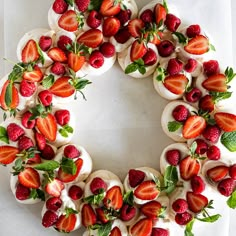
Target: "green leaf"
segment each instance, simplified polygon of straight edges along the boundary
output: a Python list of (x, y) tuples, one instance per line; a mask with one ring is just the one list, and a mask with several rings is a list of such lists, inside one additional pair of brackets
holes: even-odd
[(83, 199), (84, 201), (90, 203), (88, 204), (99, 205), (105, 196), (105, 192), (104, 189), (100, 189), (99, 192), (99, 194), (95, 195), (91, 195)]
[(161, 67), (158, 67), (157, 70), (157, 75), (156, 80), (160, 82), (163, 82), (165, 78), (167, 73), (165, 69)]
[(99, 11), (103, 0), (90, 0), (90, 5), (89, 3), (88, 10), (90, 11), (94, 10)]
[(30, 198), (35, 199), (37, 198), (37, 193), (36, 189), (31, 189), (29, 198), (32, 199)]
[(74, 131), (72, 127), (67, 124), (67, 126), (66, 124), (63, 128), (69, 133), (73, 133)]
[(98, 235), (101, 236), (106, 236), (110, 235), (111, 230), (112, 226), (112, 222), (111, 221), (107, 222), (109, 223), (103, 224), (98, 228)]
[(174, 166), (168, 166), (165, 171), (164, 176), (164, 181), (165, 191), (168, 195), (169, 194), (174, 191), (175, 188), (178, 181), (178, 175), (177, 168)]
[(69, 137), (69, 136), (66, 130), (62, 128), (61, 129), (60, 127), (59, 132), (61, 135), (61, 136), (66, 138)]
[(193, 223), (194, 225), (194, 220), (195, 219), (191, 220), (186, 226), (184, 234), (185, 232), (185, 236), (194, 236), (193, 232), (192, 234)]
[(220, 138), (222, 144), (231, 152), (236, 152), (236, 131), (232, 132), (226, 132), (221, 136), (221, 140)]
[(6, 128), (2, 126), (0, 126), (0, 141), (4, 142), (8, 144), (9, 144), (9, 140)]
[(55, 77), (51, 74), (49, 75), (42, 80), (42, 86), (47, 89), (51, 87), (54, 83), (55, 81)]
[(41, 62), (43, 66), (45, 62), (45, 59), (42, 51), (38, 43), (36, 43), (37, 49), (40, 56), (39, 59)]
[(74, 3), (74, 0), (65, 0), (65, 2), (69, 5), (73, 7)]
[(61, 163), (61, 167), (63, 172), (70, 174), (75, 175), (77, 170), (77, 166), (76, 165), (72, 159), (63, 157)]
[(181, 122), (174, 121), (170, 121), (169, 123), (168, 121), (168, 131), (170, 132), (174, 132), (181, 128), (183, 125)]
[(195, 218), (200, 221), (209, 223), (213, 223), (218, 220), (221, 216), (222, 215), (217, 214), (215, 215), (210, 216), (203, 218), (197, 218), (199, 217)]
[(143, 76), (146, 72), (146, 70), (145, 66), (140, 66), (138, 69), (138, 70)]
[(14, 170), (13, 175), (17, 175), (24, 169), (23, 164), (23, 160), (20, 158), (19, 158), (15, 161), (13, 169)]
[(196, 154), (197, 144), (197, 143), (195, 140), (191, 145), (189, 149), (190, 155), (193, 156)]
[(227, 84), (231, 82), (233, 80), (236, 75), (236, 73), (234, 73), (233, 68), (229, 67), (227, 67), (225, 71), (225, 74), (227, 78)]
[(15, 64), (11, 73), (9, 74), (8, 79), (13, 82), (14, 82), (20, 78), (22, 77), (24, 70), (24, 66), (23, 68), (24, 64), (22, 63), (17, 63), (19, 64)]
[(45, 195), (44, 191), (40, 189), (36, 189), (39, 200), (40, 199), (43, 201), (45, 201)]
[(145, 65), (143, 60), (144, 59), (140, 58), (136, 60), (135, 59), (135, 63), (141, 66), (144, 66)]
[(214, 92), (212, 91), (209, 93), (212, 97), (214, 102), (218, 102), (222, 100), (230, 98), (232, 94), (232, 92)]
[(123, 199), (124, 203), (129, 204), (127, 205), (133, 206), (134, 204), (134, 196), (133, 191), (128, 191), (128, 192), (124, 194)]
[(214, 45), (210, 44), (209, 46), (211, 51), (216, 51), (216, 49)]
[(227, 204), (230, 208), (235, 209), (236, 209), (236, 190), (235, 190), (227, 201)]
[(11, 105), (12, 101), (12, 95), (13, 85), (11, 81), (7, 86), (5, 96), (5, 102), (7, 107), (9, 107)]
[(167, 14), (168, 14), (169, 11), (168, 8), (166, 0), (163, 0), (163, 5), (165, 9)]
[(137, 69), (138, 71), (139, 65), (135, 63), (132, 63), (128, 65), (125, 69), (125, 74), (129, 74), (136, 71)]
[(173, 32), (172, 34), (176, 36), (179, 42), (180, 43), (184, 45), (186, 45), (188, 42), (188, 38), (183, 35), (182, 33), (178, 32)]
[(67, 208), (65, 209), (66, 217), (67, 217), (71, 214), (78, 214), (78, 211), (77, 211), (72, 208)]
[(49, 160), (51, 161), (47, 161), (36, 165), (33, 167), (38, 170), (45, 171), (52, 171), (58, 168), (59, 168), (60, 165), (59, 162), (53, 160)]

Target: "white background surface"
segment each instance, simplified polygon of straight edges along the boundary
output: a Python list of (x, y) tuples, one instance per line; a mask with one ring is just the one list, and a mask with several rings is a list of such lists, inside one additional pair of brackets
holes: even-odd
[[(103, 168), (111, 170), (122, 178), (124, 177), (129, 168), (147, 165), (155, 168), (159, 167), (159, 156), (164, 147), (172, 141), (163, 134), (160, 124), (160, 116), (166, 102), (157, 95), (150, 79), (139, 80), (131, 79), (124, 75), (117, 64), (113, 70), (98, 78), (91, 78), (93, 84), (86, 90), (87, 102), (79, 101), (73, 106), (78, 118), (77, 127), (78, 133), (74, 139), (86, 148), (94, 159), (94, 170)], [(236, 50), (232, 43), (236, 38), (236, 31), (232, 30), (236, 24), (236, 15), (232, 14), (233, 24), (231, 24), (231, 11), (236, 13), (236, 2), (224, 1), (216, 0), (169, 0), (168, 2), (176, 3), (180, 11), (181, 19), (187, 19), (186, 23), (198, 23), (203, 26), (212, 37), (217, 50), (217, 56), (223, 66), (230, 65), (236, 67)], [(0, 0), (0, 58), (5, 57), (16, 61), (15, 51), (17, 43), (24, 33), (34, 28), (47, 27), (47, 11), (52, 1), (46, 0), (37, 1), (27, 0)], [(23, 235), (59, 235), (58, 233), (46, 230), (40, 225), (40, 205), (26, 206), (16, 203), (9, 189), (9, 175), (6, 168), (0, 167), (1, 176), (0, 181), (0, 235), (18, 236)], [(11, 66), (0, 60), (0, 77), (11, 70)], [(235, 235), (233, 221), (236, 222), (236, 213), (231, 212), (230, 236)], [(218, 235), (218, 228), (213, 226), (210, 235)], [(148, 0), (142, 1), (140, 0), (136, 2), (141, 6), (149, 2)], [(79, 235), (75, 233), (71, 235)]]

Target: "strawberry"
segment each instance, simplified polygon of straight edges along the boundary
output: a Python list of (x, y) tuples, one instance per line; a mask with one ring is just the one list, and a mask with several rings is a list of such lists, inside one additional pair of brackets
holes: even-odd
[(157, 201), (150, 201), (152, 202), (148, 202), (141, 206), (141, 210), (142, 214), (143, 214), (148, 218), (153, 220), (158, 219), (158, 217), (160, 213), (162, 208), (161, 204)]
[(181, 23), (181, 20), (179, 18), (172, 14), (167, 14), (166, 17), (166, 19), (164, 23), (168, 30), (172, 31), (170, 32), (175, 32)]
[(149, 23), (153, 22), (154, 17), (153, 12), (151, 9), (148, 9), (144, 10), (140, 16), (140, 19), (145, 23)]
[(43, 74), (40, 68), (38, 68), (40, 67), (36, 65), (34, 66), (32, 71), (26, 71), (24, 72), (22, 77), (26, 80), (32, 82), (40, 82), (43, 78), (44, 75)]
[(27, 150), (30, 148), (32, 148), (34, 145), (33, 141), (31, 140), (32, 139), (26, 136), (22, 136), (19, 140), (18, 143), (18, 147), (20, 151)]
[(51, 67), (50, 70), (53, 74), (58, 75), (64, 75), (66, 73), (66, 69), (64, 65), (63, 64), (59, 62), (55, 62)]
[(77, 200), (81, 199), (81, 198), (83, 195), (83, 189), (80, 187), (76, 185), (72, 185), (69, 189), (68, 194), (71, 199), (76, 201)]
[(84, 204), (82, 207), (81, 213), (82, 219), (82, 224), (84, 227), (88, 227), (93, 225), (97, 222), (97, 218), (95, 213), (91, 205), (88, 204)]
[(109, 58), (115, 55), (116, 52), (115, 47), (112, 43), (108, 42), (104, 42), (100, 47), (100, 49), (99, 49), (101, 53), (102, 53), (104, 57)]
[(62, 126), (63, 126), (69, 123), (70, 119), (70, 114), (69, 110), (63, 109), (59, 109), (61, 110), (57, 110), (54, 115), (58, 124)]
[(145, 55), (147, 51), (147, 46), (146, 48), (144, 41), (140, 42), (137, 40), (133, 42), (131, 47), (130, 56), (132, 62), (141, 58)]
[(21, 122), (23, 126), (27, 129), (33, 129), (35, 126), (35, 122), (36, 124), (35, 120), (30, 120), (30, 118), (32, 115), (32, 113), (28, 111), (26, 112), (22, 115), (22, 117)]
[(167, 11), (167, 10), (162, 4), (158, 3), (157, 3), (154, 8), (154, 12), (156, 24), (158, 25), (162, 23), (163, 24), (166, 19)]
[(85, 56), (84, 56), (70, 52), (68, 55), (68, 64), (69, 68), (70, 68), (74, 71), (76, 72), (80, 70), (84, 64), (86, 59)]
[(48, 210), (57, 211), (60, 207), (61, 209), (62, 204), (62, 200), (58, 197), (53, 197), (49, 198), (46, 202), (46, 207)]
[(56, 178), (46, 184), (45, 189), (46, 192), (50, 195), (54, 197), (60, 197), (61, 193), (61, 192), (65, 187), (63, 183), (64, 182), (62, 182), (58, 179)]
[(19, 173), (18, 178), (19, 183), (28, 188), (38, 189), (40, 186), (40, 177), (38, 172), (34, 169), (30, 167), (28, 167), (23, 170), (23, 171)]
[(188, 44), (184, 47), (185, 51), (191, 54), (197, 55), (201, 55), (209, 51), (209, 39), (202, 35), (198, 35), (188, 41)]
[(45, 117), (38, 117), (36, 120), (36, 126), (40, 133), (44, 135), (46, 139), (50, 141), (50, 142), (54, 142), (56, 140), (57, 128), (56, 120), (54, 116), (50, 113)]
[(149, 48), (145, 54), (142, 59), (143, 59), (144, 63), (144, 65), (149, 66), (154, 65), (157, 61), (157, 55), (155, 51), (153, 49)]
[(55, 81), (55, 82), (50, 88), (51, 93), (55, 95), (55, 96), (64, 97), (68, 97), (74, 94), (75, 90), (75, 89), (69, 82), (71, 78), (66, 76), (64, 76), (59, 78)]
[(130, 19), (132, 13), (130, 9), (126, 9), (128, 10), (122, 10), (115, 16), (119, 19), (121, 26), (124, 26)]
[(134, 19), (130, 21), (129, 21), (128, 25), (128, 29), (132, 37), (133, 36), (134, 38), (142, 36), (141, 35), (141, 31), (143, 27), (144, 29), (145, 24), (144, 23), (141, 19)]
[(229, 175), (232, 179), (236, 180), (236, 164), (234, 164), (230, 166), (229, 171)]
[(60, 27), (65, 30), (71, 32), (73, 32), (77, 30), (79, 26), (79, 24), (77, 20), (77, 15), (75, 11), (73, 10), (69, 10), (67, 11), (62, 15), (61, 16), (58, 21), (58, 23), (59, 27)]
[(16, 156), (19, 152), (19, 149), (15, 147), (9, 146), (0, 146), (0, 164), (5, 165), (12, 163), (16, 158)]
[(68, 215), (60, 215), (60, 216), (57, 221), (56, 224), (56, 228), (59, 232), (68, 233), (74, 230), (76, 223), (77, 219), (76, 214), (72, 213), (67, 216)]
[(207, 94), (208, 95), (203, 96), (199, 101), (199, 108), (204, 111), (212, 112), (215, 108), (215, 106), (212, 96)]
[(36, 130), (35, 134), (35, 138), (37, 146), (40, 151), (44, 149), (46, 145), (46, 140), (44, 135), (40, 133), (39, 134)]
[(102, 32), (98, 29), (91, 29), (85, 32), (81, 35), (79, 37), (77, 41), (78, 41), (78, 43), (86, 45), (88, 47), (95, 48), (99, 46), (103, 41), (103, 36)]
[(137, 211), (136, 207), (128, 205), (129, 204), (123, 204), (123, 205), (120, 211), (120, 219), (123, 221), (129, 221), (134, 218), (137, 212)]
[(90, 3), (90, 0), (75, 0), (75, 3), (77, 7), (80, 12), (85, 12), (87, 10)]
[(219, 64), (217, 60), (211, 60), (203, 62), (203, 70), (206, 76), (208, 77), (212, 75), (215, 75), (220, 73), (220, 68)]
[(198, 137), (203, 132), (206, 127), (206, 121), (203, 117), (196, 115), (195, 115), (188, 117), (188, 118), (184, 124), (182, 132), (184, 138), (186, 139), (190, 139)]
[(114, 37), (117, 42), (121, 44), (123, 44), (129, 40), (131, 36), (128, 29), (128, 26), (124, 26), (126, 27), (121, 28)]
[(199, 213), (208, 205), (208, 201), (207, 197), (204, 197), (206, 196), (200, 194), (196, 194), (192, 192), (187, 192), (187, 200), (189, 208), (189, 210), (190, 210), (195, 213)]
[(223, 74), (215, 74), (210, 76), (205, 80), (202, 82), (202, 86), (209, 91), (222, 92), (226, 92), (227, 90), (227, 82), (226, 84), (227, 79), (225, 75)]
[(133, 188), (134, 188), (143, 182), (144, 178), (145, 178), (145, 174), (144, 172), (140, 170), (130, 169), (128, 175), (129, 181), (129, 185)]
[(36, 84), (33, 82), (31, 82), (27, 80), (23, 79), (20, 84), (20, 90), (19, 88), (20, 94), (24, 97), (29, 97), (33, 95), (35, 93), (36, 89)]
[(221, 156), (221, 154), (220, 150), (217, 146), (213, 145), (209, 147), (207, 151), (207, 158), (210, 160), (219, 160)]
[(170, 232), (169, 234), (169, 230), (161, 228), (156, 228), (156, 227), (152, 229), (152, 232), (151, 236), (169, 236)]
[(218, 182), (222, 180), (228, 175), (229, 169), (228, 167), (223, 165), (219, 165), (219, 166), (214, 167), (208, 170), (207, 171), (207, 176), (210, 180), (214, 182)]
[(110, 37), (115, 35), (118, 31), (120, 27), (120, 21), (115, 17), (109, 17), (105, 19), (103, 23), (102, 32), (103, 30), (103, 35), (106, 37)]
[(198, 174), (200, 170), (200, 165), (198, 160), (190, 156), (188, 156), (181, 160), (179, 165), (181, 178), (185, 180), (189, 180), (194, 176)]
[(143, 182), (134, 190), (134, 196), (142, 200), (154, 200), (160, 193), (160, 192), (157, 186), (154, 181), (148, 180)]
[(77, 146), (71, 145), (67, 145), (64, 149), (64, 155), (65, 157), (73, 159), (79, 157), (81, 155), (80, 151), (75, 147)]
[(55, 155), (55, 153), (51, 145), (47, 144), (45, 144), (45, 147), (41, 150), (41, 154), (42, 158), (46, 160), (50, 160), (54, 159)]
[(117, 15), (120, 11), (121, 9), (120, 4), (115, 2), (115, 0), (103, 0), (100, 8), (100, 12), (102, 15), (107, 17)]
[(57, 221), (58, 219), (58, 215), (53, 211), (49, 210), (45, 212), (42, 219), (42, 225), (46, 228), (53, 226)]
[(34, 157), (32, 157), (27, 160), (27, 164), (31, 165), (32, 164), (38, 164), (42, 162), (40, 155), (37, 153), (36, 154), (35, 152)]
[(179, 74), (183, 69), (183, 61), (182, 63), (179, 59), (175, 58), (173, 58), (168, 61), (167, 70), (168, 74), (171, 75)]
[(104, 206), (109, 209), (111, 208), (115, 210), (119, 210), (122, 207), (123, 203), (123, 199), (121, 189), (119, 186), (114, 186), (107, 191), (105, 196), (103, 200)]
[(23, 136), (25, 133), (24, 129), (20, 126), (19, 125), (14, 123), (10, 123), (7, 127), (7, 133), (9, 140), (14, 142), (19, 140), (19, 138)]
[(96, 208), (96, 210), (95, 208), (98, 219), (99, 220), (104, 224), (107, 224), (105, 223), (109, 222), (109, 217), (103, 208)]
[(201, 177), (196, 175), (197, 176), (193, 176), (193, 178), (191, 180), (191, 187), (193, 192), (198, 194), (202, 193), (205, 189), (205, 185), (204, 181)]
[(106, 191), (107, 189), (107, 185), (104, 180), (99, 177), (95, 177), (91, 182), (90, 185), (90, 189), (91, 191), (94, 195), (99, 194), (100, 190)]
[(186, 76), (182, 74), (178, 74), (174, 75), (171, 75), (166, 77), (163, 84), (169, 91), (177, 95), (180, 95), (184, 93), (189, 81), (188, 80)]
[(15, 195), (17, 199), (23, 201), (21, 200), (25, 200), (29, 198), (30, 196), (30, 189), (20, 184), (17, 184), (16, 188), (16, 192)]
[(50, 49), (47, 54), (48, 54), (48, 55), (53, 61), (58, 62), (63, 62), (67, 61), (67, 57), (64, 51), (61, 49), (57, 47), (54, 47)]
[(32, 39), (28, 41), (24, 47), (21, 54), (21, 58), (23, 63), (27, 63), (34, 62), (38, 60), (40, 56), (38, 51), (36, 42)]
[(214, 118), (216, 122), (216, 123), (223, 131), (227, 132), (231, 132), (236, 131), (236, 115), (230, 113), (222, 112), (217, 112), (216, 114), (215, 112)]
[(110, 233), (109, 236), (122, 236), (121, 230), (117, 227), (117, 226), (113, 228)]
[(189, 73), (191, 73), (195, 71), (197, 67), (198, 63), (195, 59), (189, 58), (187, 62), (184, 67), (184, 70)]
[(131, 227), (130, 231), (132, 236), (149, 236), (151, 235), (152, 229), (153, 224), (151, 219), (144, 218), (140, 220), (135, 224)]

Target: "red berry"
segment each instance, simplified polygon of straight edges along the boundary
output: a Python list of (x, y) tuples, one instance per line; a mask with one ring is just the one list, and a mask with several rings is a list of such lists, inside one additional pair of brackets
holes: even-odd
[(55, 153), (53, 149), (50, 145), (46, 144), (44, 149), (41, 151), (41, 155), (43, 159), (50, 160), (51, 160), (55, 157)]
[(48, 212), (47, 210), (43, 216), (42, 221), (42, 225), (47, 228), (52, 226), (57, 222), (58, 218), (57, 214), (54, 212), (50, 210), (48, 210)]
[(180, 225), (185, 225), (189, 223), (192, 219), (192, 215), (190, 213), (186, 212), (182, 213), (180, 213), (176, 214), (175, 218), (175, 222)]
[(57, 211), (60, 207), (61, 209), (62, 204), (62, 200), (58, 197), (53, 197), (49, 198), (46, 202), (46, 207), (48, 210)]
[(154, 15), (152, 10), (150, 9), (146, 9), (145, 12), (144, 10), (140, 16), (140, 19), (145, 23), (150, 23), (154, 21)]
[(120, 212), (120, 216), (121, 220), (126, 221), (128, 221), (134, 218), (136, 214), (136, 208), (133, 206), (127, 205), (129, 204), (124, 204), (121, 209)]
[(21, 121), (23, 126), (28, 129), (33, 129), (35, 126), (35, 120), (30, 120), (30, 119), (32, 115), (32, 113), (28, 111), (24, 113), (22, 117), (22, 120)]
[(197, 144), (197, 147), (195, 153), (199, 155), (202, 155), (206, 153), (208, 148), (208, 144), (202, 139), (198, 139), (196, 140), (195, 140)]
[(113, 36), (119, 31), (120, 27), (120, 21), (115, 17), (109, 17), (104, 19), (102, 28), (103, 34), (106, 37), (111, 37)]
[(24, 150), (28, 150), (28, 149), (33, 147), (34, 145), (33, 141), (28, 137), (27, 136), (23, 136), (19, 139), (18, 143), (18, 147), (20, 151)]
[(115, 48), (113, 44), (109, 42), (104, 42), (100, 47), (100, 51), (103, 55), (104, 57), (108, 58), (114, 56), (116, 52)]
[(25, 134), (25, 131), (18, 125), (14, 123), (10, 123), (7, 127), (7, 132), (9, 140), (13, 141), (14, 142), (18, 140), (19, 140), (19, 138)]
[(20, 84), (20, 94), (24, 97), (29, 97), (33, 95), (36, 90), (36, 86), (34, 82), (26, 81), (28, 80), (23, 79)]
[(171, 42), (167, 40), (163, 40), (157, 47), (158, 49), (159, 55), (163, 57), (167, 57), (171, 55), (174, 52), (175, 48), (175, 47), (172, 42)]
[(157, 56), (154, 50), (150, 48), (148, 50), (142, 58), (144, 62), (145, 65), (149, 66), (154, 65), (157, 61)]
[(168, 230), (167, 229), (159, 228), (152, 228), (152, 232), (151, 236), (169, 236), (170, 234)]
[(166, 25), (167, 29), (171, 31), (171, 32), (175, 32), (181, 23), (181, 20), (179, 18), (172, 14), (167, 14), (166, 17), (166, 19), (164, 23)]
[(131, 12), (128, 8), (128, 10), (121, 10), (116, 16), (119, 20), (121, 25), (123, 25), (129, 21), (131, 16)]
[(16, 191), (15, 195), (18, 200), (25, 200), (29, 198), (31, 190), (30, 192), (30, 189), (20, 184), (19, 183), (16, 187)]
[(205, 189), (205, 184), (203, 180), (200, 176), (194, 176), (191, 180), (191, 185), (193, 192), (197, 194), (201, 194)]
[(46, 140), (44, 135), (40, 133), (36, 132), (35, 133), (35, 138), (37, 146), (39, 150), (43, 150), (45, 148), (46, 144)]
[(63, 35), (61, 37), (60, 35), (58, 42), (57, 41), (57, 46), (61, 49), (65, 51), (67, 50), (66, 45), (72, 45), (72, 39), (67, 36)]
[(187, 28), (186, 33), (187, 37), (192, 38), (193, 38), (198, 35), (200, 35), (201, 31), (201, 30), (200, 26), (196, 24), (197, 25), (191, 25)]
[(39, 40), (39, 46), (41, 49), (41, 50), (45, 52), (46, 51), (51, 47), (52, 43), (52, 38), (48, 36), (41, 36)]
[(177, 58), (173, 58), (169, 60), (168, 63), (167, 67), (167, 71), (169, 75), (173, 75), (178, 74), (182, 71), (183, 67), (183, 63), (179, 60)]
[(102, 15), (98, 12), (94, 10), (93, 10), (89, 13), (86, 23), (87, 21), (87, 23), (90, 28), (97, 28), (101, 25), (102, 19)]
[(183, 122), (186, 121), (189, 115), (189, 112), (187, 108), (183, 105), (179, 105), (175, 107), (172, 113), (173, 118), (177, 121), (179, 122)]
[(188, 209), (188, 204), (186, 200), (184, 199), (178, 199), (174, 201), (172, 205), (173, 210), (177, 213), (183, 213), (187, 211)]
[(102, 189), (106, 191), (107, 187), (107, 185), (101, 178), (97, 177), (96, 177), (91, 181), (90, 185), (90, 189), (92, 193), (96, 195), (100, 193), (98, 192)]
[(58, 62), (56, 62), (52, 65), (51, 70), (51, 72), (56, 75), (64, 75), (66, 71), (65, 67), (62, 63)]
[(144, 172), (140, 170), (130, 169), (128, 174), (129, 184), (132, 188), (135, 188), (136, 187), (143, 182), (145, 177), (145, 173)]
[(70, 188), (68, 193), (71, 199), (75, 200), (79, 200), (83, 195), (83, 191), (80, 187), (76, 185), (72, 185)]
[(214, 60), (210, 60), (208, 61), (203, 63), (203, 68), (204, 72), (206, 75), (206, 76), (210, 77), (208, 76), (214, 75), (220, 73), (220, 69), (218, 61)]
[(92, 67), (96, 68), (100, 68), (104, 63), (104, 57), (102, 53), (97, 50), (96, 50), (94, 51), (93, 51), (89, 58), (89, 63)]
[(55, 0), (53, 4), (52, 9), (58, 14), (63, 14), (68, 8), (68, 4), (63, 0)]
[(172, 149), (172, 150), (167, 151), (165, 155), (166, 159), (169, 164), (173, 166), (177, 166), (179, 163), (181, 156), (181, 155), (180, 151), (176, 149)]
[(189, 58), (186, 64), (185, 63), (184, 70), (189, 73), (190, 73), (194, 72), (197, 67), (197, 61), (194, 59), (190, 58), (190, 60)]
[(126, 43), (129, 39), (130, 39), (131, 35), (129, 31), (127, 25), (126, 27), (122, 28), (118, 31), (116, 35), (114, 35), (115, 40), (119, 43), (122, 44)]
[(220, 136), (221, 131), (220, 130), (218, 126), (214, 125), (207, 125), (207, 126), (203, 132), (202, 134), (205, 139), (213, 143), (217, 143), (218, 140)]
[(82, 12), (86, 11), (89, 5), (90, 1), (91, 0), (75, 0), (75, 4), (77, 5), (78, 10)]
[(64, 149), (64, 156), (68, 158), (73, 159), (79, 157), (81, 154), (79, 150), (73, 145), (67, 145)]
[(207, 155), (208, 159), (213, 160), (219, 160), (221, 156), (220, 150), (217, 146), (213, 145), (214, 146), (210, 146), (207, 151)]
[(215, 105), (213, 99), (211, 95), (208, 94), (204, 96), (199, 100), (199, 109), (203, 110), (204, 111), (212, 112), (215, 108)]
[(70, 113), (69, 111), (64, 109), (65, 110), (60, 110), (56, 111), (54, 115), (58, 124), (62, 126), (63, 126), (69, 123), (70, 119)]
[(234, 165), (230, 166), (229, 170), (229, 174), (232, 179), (236, 180), (236, 164), (232, 164)]
[(42, 105), (46, 106), (50, 106), (52, 102), (52, 95), (53, 97), (52, 93), (48, 90), (44, 90), (40, 92), (39, 92), (38, 96), (40, 101), (42, 104)]
[(40, 164), (42, 161), (40, 156), (37, 152), (36, 154), (35, 152), (34, 157), (32, 157), (27, 160), (27, 164)]
[(197, 88), (192, 88), (190, 91), (185, 93), (185, 97), (187, 101), (191, 103), (195, 103), (195, 102), (199, 101), (202, 95), (202, 92)]
[(231, 178), (226, 178), (219, 182), (218, 187), (217, 187), (219, 192), (223, 195), (227, 197), (231, 195), (233, 193), (235, 185), (235, 181)]

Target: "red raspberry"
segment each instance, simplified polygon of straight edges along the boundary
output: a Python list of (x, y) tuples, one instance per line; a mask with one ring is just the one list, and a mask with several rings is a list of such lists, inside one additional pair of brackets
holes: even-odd
[(177, 166), (179, 163), (181, 156), (181, 155), (180, 151), (176, 149), (172, 149), (172, 150), (167, 151), (165, 155), (166, 159), (169, 164), (173, 166)]
[(149, 66), (154, 65), (157, 61), (157, 56), (153, 49), (149, 48), (147, 52), (145, 54), (142, 59), (143, 59), (145, 65)]
[(130, 169), (128, 175), (129, 181), (129, 185), (133, 188), (134, 188), (143, 182), (145, 177), (145, 173), (144, 172), (140, 170)]
[(197, 67), (197, 63), (198, 64), (196, 60), (191, 58), (189, 59), (188, 60), (186, 64), (185, 63), (184, 70), (189, 73), (190, 73), (194, 72)]
[(230, 166), (229, 170), (229, 174), (232, 179), (236, 180), (236, 164), (234, 164)]
[(19, 139), (18, 143), (18, 147), (20, 151), (24, 150), (28, 150), (28, 149), (33, 147), (34, 145), (33, 141), (28, 137), (27, 136), (23, 136)]
[(44, 135), (40, 133), (36, 132), (35, 133), (35, 138), (37, 146), (39, 150), (43, 150), (45, 148), (46, 144), (46, 140)]
[(57, 46), (61, 49), (65, 51), (67, 50), (66, 45), (72, 45), (72, 39), (67, 36), (63, 35), (61, 37), (60, 35), (58, 42), (57, 41)]
[(114, 56), (116, 52), (115, 48), (113, 44), (109, 42), (104, 42), (100, 47), (100, 51), (103, 55), (104, 57), (108, 58)]
[(191, 91), (185, 93), (185, 97), (187, 101), (191, 103), (195, 103), (195, 102), (199, 101), (202, 95), (202, 92), (197, 88), (192, 88)]
[(195, 140), (197, 144), (197, 147), (195, 152), (197, 153), (195, 154), (202, 155), (206, 153), (208, 149), (208, 144), (202, 139), (198, 139), (196, 140)]
[(58, 124), (62, 126), (63, 126), (69, 123), (70, 119), (70, 113), (69, 111), (64, 109), (65, 110), (60, 110), (56, 111), (54, 115)]
[(207, 151), (207, 155), (208, 159), (213, 160), (219, 160), (221, 156), (221, 154), (220, 150), (217, 146), (213, 145), (214, 146), (210, 146)]
[(42, 221), (42, 225), (47, 228), (52, 226), (57, 222), (58, 218), (57, 214), (54, 212), (50, 210), (48, 210), (48, 212), (47, 210), (43, 216)]
[(205, 184), (203, 180), (200, 176), (195, 176), (193, 177), (192, 177), (191, 181), (191, 185), (193, 192), (197, 194), (201, 194), (205, 189)]
[(64, 155), (65, 157), (73, 159), (79, 157), (81, 154), (79, 150), (73, 145), (67, 145), (64, 149)]
[(167, 229), (159, 228), (152, 228), (152, 231), (151, 236), (169, 236), (169, 231)]
[(42, 162), (40, 155), (37, 153), (36, 153), (33, 155), (35, 156), (27, 160), (27, 164), (38, 164)]
[(177, 58), (173, 58), (169, 60), (168, 63), (167, 67), (167, 71), (169, 75), (173, 75), (177, 74), (181, 72), (183, 68), (183, 63), (179, 60)]
[(119, 30), (116, 35), (114, 35), (115, 40), (119, 43), (122, 44), (126, 43), (130, 38), (131, 37), (130, 33), (128, 29), (128, 26), (125, 27), (120, 29)]
[(182, 213), (180, 213), (176, 214), (175, 218), (175, 222), (180, 225), (185, 225), (189, 223), (192, 219), (192, 215), (190, 213), (186, 212)]
[(26, 81), (28, 80), (23, 79), (20, 84), (20, 94), (24, 97), (29, 97), (33, 95), (36, 90), (36, 86), (34, 82)]
[(129, 9), (127, 10), (121, 10), (116, 16), (119, 20), (121, 25), (125, 25), (125, 23), (127, 23), (130, 19), (131, 15), (131, 11)]
[(101, 25), (102, 19), (102, 15), (97, 12), (98, 11), (92, 10), (89, 14), (87, 19), (86, 21), (89, 27), (92, 28), (97, 28)]
[(172, 113), (173, 118), (177, 121), (179, 122), (183, 122), (187, 120), (189, 113), (188, 109), (183, 105), (179, 105), (175, 107)]
[(51, 69), (50, 69), (53, 74), (58, 75), (64, 75), (66, 71), (65, 67), (62, 63), (58, 62), (56, 62), (52, 65)]
[(172, 206), (173, 210), (177, 213), (183, 213), (187, 211), (188, 209), (188, 204), (186, 200), (182, 199), (177, 199), (177, 200), (173, 202)]
[(71, 199), (75, 200), (79, 200), (83, 195), (83, 190), (78, 186), (74, 185), (73, 184), (70, 188), (68, 193)]
[(227, 197), (231, 195), (233, 193), (235, 185), (235, 181), (231, 178), (227, 178), (222, 180), (221, 180), (218, 185), (218, 187), (217, 187), (219, 192), (223, 195)]
[(75, 4), (76, 4), (79, 11), (84, 12), (86, 11), (90, 3), (90, 0), (75, 0)]
[(52, 9), (58, 14), (63, 14), (68, 8), (68, 4), (63, 0), (55, 0), (53, 4)]
[(47, 160), (51, 160), (55, 157), (55, 153), (53, 149), (50, 145), (46, 144), (44, 149), (41, 151), (41, 155), (43, 159)]
[(215, 109), (215, 105), (213, 100), (211, 96), (212, 95), (208, 95), (208, 94), (204, 96), (199, 100), (199, 108), (202, 110), (206, 111), (211, 112)]
[(90, 186), (90, 188), (91, 192), (95, 195), (99, 194), (99, 190), (102, 189), (106, 191), (107, 187), (107, 185), (101, 178), (97, 177), (96, 177), (91, 181)]
[(136, 214), (136, 208), (133, 206), (127, 205), (129, 204), (124, 204), (121, 209), (120, 215), (120, 219), (123, 221), (128, 221), (134, 218)]
[(44, 90), (40, 92), (39, 92), (38, 96), (40, 101), (42, 104), (42, 105), (46, 106), (50, 106), (52, 102), (52, 97), (53, 97), (52, 93), (48, 90)]
[(30, 120), (30, 119), (32, 115), (32, 113), (28, 111), (23, 114), (21, 122), (24, 127), (28, 129), (33, 129), (35, 126), (36, 121), (34, 120)]
[(187, 37), (192, 38), (198, 35), (200, 35), (201, 30), (200, 26), (196, 24), (197, 25), (191, 25), (187, 28), (186, 33)]
[(7, 127), (7, 132), (9, 140), (13, 141), (14, 142), (19, 140), (19, 138), (25, 134), (25, 131), (18, 125), (14, 123), (10, 123)]
[(162, 40), (158, 46), (157, 46), (159, 54), (162, 57), (167, 57), (169, 56), (174, 52), (175, 48), (175, 47), (172, 42), (171, 42), (167, 40), (163, 40), (163, 42)]
[(166, 19), (164, 23), (166, 25), (167, 29), (171, 31), (171, 32), (175, 32), (181, 23), (181, 20), (179, 18), (172, 14), (167, 14), (166, 17)]
[(202, 134), (205, 139), (213, 143), (217, 143), (218, 140), (220, 136), (221, 131), (220, 130), (218, 126), (216, 125), (207, 125), (207, 126), (203, 132)]
[(62, 200), (58, 197), (53, 197), (49, 198), (46, 202), (46, 207), (48, 210), (57, 211), (62, 205)]
[(208, 61), (203, 63), (203, 68), (204, 72), (208, 77), (212, 75), (220, 73), (220, 69), (218, 61), (214, 60), (210, 60)]
[(93, 51), (89, 58), (89, 63), (92, 67), (96, 68), (100, 68), (104, 63), (104, 57), (102, 53), (97, 50), (96, 50), (94, 51)]
[(144, 10), (140, 16), (140, 19), (145, 23), (150, 23), (154, 21), (154, 15), (152, 10), (150, 9), (146, 9), (145, 12)]
[(30, 189), (20, 184), (18, 184), (16, 188), (16, 192), (15, 195), (18, 200), (25, 200), (29, 198), (31, 190), (30, 192)]
[(45, 52), (46, 51), (51, 47), (52, 43), (52, 38), (48, 36), (41, 36), (39, 40), (39, 46), (41, 49), (41, 50)]

